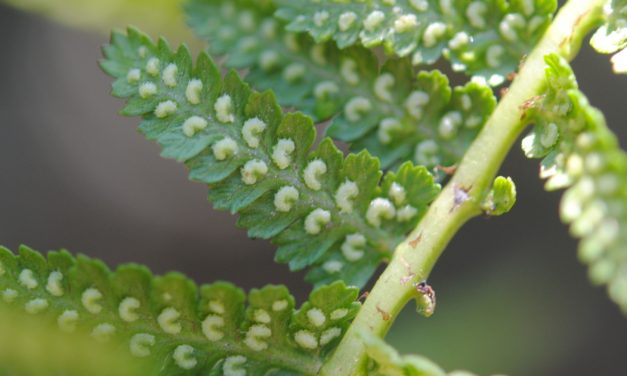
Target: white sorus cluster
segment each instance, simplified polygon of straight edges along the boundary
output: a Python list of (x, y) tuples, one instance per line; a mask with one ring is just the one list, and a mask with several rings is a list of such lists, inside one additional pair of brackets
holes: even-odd
[(283, 78), (287, 81), (291, 83), (301, 79), (304, 77), (306, 70), (304, 65), (300, 63), (292, 63), (286, 67), (283, 73)]
[(518, 37), (516, 29), (523, 29), (526, 23), (524, 18), (522, 15), (515, 13), (510, 13), (505, 16), (499, 25), (499, 30), (504, 39), (510, 42), (514, 42), (518, 40)]
[(221, 161), (237, 153), (238, 151), (238, 146), (235, 140), (227, 136), (214, 144), (212, 147), (213, 154), (216, 160)]
[(418, 120), (422, 119), (424, 108), (428, 103), (430, 98), (429, 94), (423, 91), (416, 90), (411, 93), (406, 100), (404, 104), (406, 110), (414, 119)]
[(271, 18), (268, 18), (264, 19), (261, 25), (261, 32), (264, 37), (268, 39), (273, 39), (276, 37), (277, 33), (277, 25), (276, 21)]
[(163, 309), (157, 318), (157, 321), (162, 330), (166, 333), (174, 335), (181, 333), (182, 327), (178, 320), (181, 316), (179, 311), (172, 307), (168, 307)]
[(5, 303), (11, 303), (18, 297), (18, 293), (16, 290), (8, 288), (9, 289), (5, 289), (2, 294), (2, 298)]
[(374, 86), (374, 92), (377, 97), (382, 100), (387, 102), (391, 102), (393, 98), (392, 99), (392, 94), (391, 90), (395, 83), (395, 79), (393, 75), (389, 73), (384, 73), (379, 76), (375, 81)]
[(449, 48), (453, 50), (457, 50), (467, 45), (471, 40), (470, 36), (465, 32), (462, 31), (455, 34), (451, 39), (448, 44)]
[(177, 108), (177, 104), (174, 101), (170, 100), (165, 100), (167, 101), (160, 102), (155, 109), (154, 113), (157, 118), (164, 118), (176, 112)]
[(266, 123), (259, 118), (255, 117), (247, 120), (244, 124), (242, 128), (242, 135), (245, 141), (250, 148), (257, 148), (260, 143), (260, 136), (267, 127)]
[(245, 335), (244, 342), (249, 348), (255, 351), (260, 351), (264, 350), (268, 348), (268, 344), (265, 340), (272, 336), (272, 331), (268, 326), (259, 324), (255, 324), (250, 327), (247, 331)]
[(443, 14), (446, 15), (450, 16), (454, 13), (455, 9), (455, 7), (453, 4), (453, 0), (439, 0), (439, 2), (440, 8)]
[(321, 232), (323, 227), (331, 221), (331, 213), (328, 211), (320, 208), (316, 208), (305, 218), (304, 227), (306, 232), (311, 235), (315, 235)]
[(256, 309), (254, 312), (253, 316), (253, 320), (256, 322), (264, 324), (268, 324), (272, 321), (270, 314), (264, 309)]
[(396, 214), (396, 210), (392, 202), (385, 198), (378, 197), (372, 200), (370, 204), (366, 213), (366, 219), (369, 224), (377, 228), (381, 226), (382, 219), (390, 219), (394, 218)]
[(133, 322), (139, 319), (139, 315), (135, 311), (140, 308), (141, 304), (139, 300), (135, 298), (131, 297), (125, 297), (120, 303), (118, 307), (118, 313), (121, 319), (126, 322)]
[(323, 326), (326, 321), (326, 317), (324, 313), (321, 309), (317, 308), (310, 308), (306, 313), (306, 315), (309, 321), (312, 325), (316, 327), (320, 327)]
[(281, 170), (287, 168), (291, 163), (292, 159), (291, 155), (295, 150), (296, 146), (293, 140), (283, 138), (278, 140), (276, 144), (273, 148), (272, 159), (276, 166)]
[(250, 31), (254, 30), (256, 26), (256, 23), (254, 15), (251, 11), (243, 11), (239, 13), (238, 23), (239, 25), (243, 30)]
[(330, 316), (331, 320), (336, 321), (344, 318), (349, 313), (348, 309), (344, 308), (338, 308), (331, 312)]
[(418, 212), (418, 210), (410, 205), (406, 205), (397, 210), (396, 217), (399, 222), (405, 222), (411, 220)]
[(324, 10), (315, 13), (313, 17), (314, 24), (319, 27), (323, 26), (326, 23), (330, 16), (328, 12)]
[(26, 312), (30, 314), (38, 314), (38, 313), (42, 312), (48, 308), (49, 304), (47, 300), (42, 298), (36, 298), (27, 302), (24, 307)]
[(557, 141), (559, 136), (559, 132), (558, 127), (555, 123), (550, 123), (543, 128), (543, 132), (540, 136), (540, 142), (543, 147), (548, 148), (554, 145)]
[(381, 143), (385, 144), (389, 144), (392, 140), (392, 136), (390, 133), (391, 131), (400, 130), (402, 126), (399, 120), (395, 118), (385, 118), (380, 122), (378, 130), (377, 135)]
[(127, 74), (127, 82), (130, 83), (134, 83), (139, 81), (141, 77), (141, 73), (140, 69), (134, 68), (135, 69), (130, 69)]
[(29, 269), (23, 269), (20, 273), (18, 277), (19, 282), (20, 284), (28, 289), (32, 289), (37, 288), (39, 284), (37, 280), (34, 275), (33, 271)]
[(284, 186), (278, 190), (274, 197), (274, 205), (277, 211), (284, 212), (289, 212), (292, 208), (294, 204), (298, 201), (299, 197), (299, 192), (295, 187), (291, 186)]
[(197, 364), (197, 360), (193, 356), (194, 352), (194, 348), (192, 346), (184, 344), (185, 345), (180, 345), (176, 347), (173, 353), (173, 358), (176, 364), (181, 368), (187, 370), (194, 368)]
[(209, 341), (215, 342), (220, 340), (224, 337), (224, 333), (221, 329), (225, 324), (224, 316), (225, 312), (225, 308), (222, 302), (217, 300), (209, 300), (208, 307), (210, 312), (202, 322), (202, 329), (203, 333)]
[(198, 79), (193, 79), (188, 82), (185, 93), (187, 101), (191, 104), (195, 105), (200, 103), (200, 98), (203, 87), (202, 81)]
[(137, 51), (138, 55), (142, 58), (145, 58), (148, 51), (146, 46), (140, 46)]
[(327, 172), (327, 167), (326, 163), (319, 159), (314, 159), (308, 163), (303, 172), (303, 176), (306, 186), (312, 190), (317, 191), (321, 189), (322, 185), (320, 181), (321, 176)]
[(450, 139), (454, 137), (459, 127), (462, 123), (463, 119), (461, 113), (457, 111), (451, 111), (441, 118), (438, 128), (438, 134), (444, 139)]
[(354, 201), (357, 197), (359, 193), (359, 189), (356, 183), (347, 179), (339, 186), (335, 194), (335, 199), (337, 207), (339, 208), (341, 213), (350, 213), (353, 211), (353, 207)]
[(381, 25), (385, 18), (385, 14), (382, 11), (378, 10), (374, 10), (367, 16), (363, 23), (364, 27), (365, 30), (371, 32)]
[(489, 66), (495, 68), (499, 67), (501, 64), (501, 58), (505, 50), (502, 46), (498, 45), (491, 45), (486, 51), (486, 61), (488, 65)]
[(228, 356), (225, 360), (222, 367), (223, 375), (226, 376), (247, 376), (247, 371), (243, 367), (247, 360), (247, 358), (240, 355), (234, 356)]
[(88, 288), (82, 293), (81, 298), (81, 302), (83, 306), (86, 310), (92, 314), (99, 314), (102, 310), (102, 306), (97, 302), (103, 298), (103, 294), (99, 290), (95, 288)]
[(145, 99), (157, 93), (157, 88), (155, 84), (151, 82), (144, 82), (139, 86), (138, 91), (139, 94), (141, 98)]
[(234, 123), (235, 117), (233, 111), (233, 105), (231, 96), (227, 94), (223, 94), (223, 95), (219, 97), (216, 101), (214, 105), (214, 109), (216, 113), (216, 116), (219, 121), (223, 123)]
[(468, 94), (463, 94), (460, 98), (461, 103), (463, 110), (467, 111), (471, 110), (472, 104), (472, 100)]
[(158, 58), (153, 57), (148, 60), (146, 64), (145, 69), (147, 73), (153, 76), (157, 76), (159, 74), (160, 66), (160, 62)]
[(325, 45), (323, 44), (315, 44), (310, 50), (310, 56), (313, 62), (314, 61), (316, 64), (321, 65), (325, 65), (326, 63), (325, 50)]
[(315, 86), (314, 90), (314, 94), (317, 99), (324, 99), (334, 94), (337, 94), (340, 90), (337, 84), (331, 81), (323, 81)]
[(266, 50), (260, 55), (259, 60), (259, 64), (261, 68), (265, 71), (268, 71), (276, 67), (279, 62), (279, 55), (276, 51), (272, 50)]
[(116, 328), (112, 324), (108, 323), (102, 323), (94, 327), (91, 333), (90, 332), (91, 337), (95, 339), (99, 342), (105, 342), (109, 340), (116, 332)]
[(357, 14), (351, 11), (350, 11), (342, 13), (339, 17), (338, 22), (339, 30), (343, 32), (344, 32), (350, 29), (354, 24), (357, 18)]
[(268, 168), (265, 162), (257, 159), (253, 159), (245, 163), (241, 170), (242, 181), (246, 184), (249, 185), (255, 184), (259, 178), (263, 177), (268, 171)]
[(347, 235), (344, 241), (341, 246), (341, 250), (344, 257), (349, 261), (353, 262), (358, 260), (362, 258), (364, 254), (364, 248), (366, 244), (366, 239), (361, 233), (357, 233)]
[(427, 11), (429, 7), (429, 3), (428, 0), (409, 0), (409, 2), (413, 8), (421, 12)]
[(352, 85), (357, 85), (359, 82), (359, 75), (357, 71), (357, 63), (352, 59), (347, 58), (342, 61), (340, 68), (340, 73), (345, 81)]
[(439, 162), (438, 156), (437, 156), (439, 149), (437, 142), (433, 140), (429, 139), (421, 142), (416, 146), (414, 160), (419, 164), (431, 167), (437, 165)]
[(176, 87), (177, 83), (177, 79), (178, 69), (177, 65), (173, 63), (166, 65), (166, 67), (162, 73), (162, 79), (165, 85), (169, 87)]
[(143, 358), (150, 356), (151, 352), (150, 348), (154, 346), (156, 342), (155, 336), (150, 334), (144, 333), (139, 333), (132, 336), (129, 343), (129, 348), (132, 355), (136, 357)]
[(486, 22), (484, 17), (487, 12), (487, 6), (484, 2), (480, 1), (472, 1), (466, 9), (466, 15), (472, 27), (479, 29), (482, 29), (486, 27)]
[(79, 316), (78, 312), (74, 310), (65, 310), (57, 319), (57, 324), (60, 330), (68, 333), (73, 333), (76, 329)]
[(388, 196), (392, 199), (397, 206), (403, 204), (406, 198), (406, 192), (403, 186), (395, 182), (390, 186), (388, 193)]
[(344, 265), (344, 263), (340, 261), (336, 260), (327, 260), (322, 266), (322, 267), (327, 273), (332, 274), (337, 273), (341, 271)]
[(318, 340), (314, 334), (307, 330), (298, 330), (294, 335), (294, 339), (296, 343), (300, 346), (305, 349), (312, 350), (318, 348)]
[(439, 22), (434, 22), (429, 24), (425, 30), (423, 36), (423, 42), (425, 47), (430, 48), (435, 46), (438, 42), (441, 37), (445, 35), (447, 28), (446, 24)]
[(408, 15), (403, 15), (397, 18), (394, 23), (394, 28), (396, 32), (401, 33), (407, 32), (415, 29), (418, 25), (417, 17), (413, 14), (406, 14)]
[(193, 137), (197, 132), (205, 129), (208, 125), (207, 120), (199, 116), (195, 115), (187, 119), (186, 119), (182, 125), (182, 130), (184, 134), (188, 137)]
[(352, 122), (356, 122), (360, 120), (364, 114), (368, 112), (372, 109), (372, 105), (370, 101), (366, 98), (362, 97), (356, 97), (349, 100), (345, 106), (344, 112), (347, 119)]
[(285, 310), (288, 306), (289, 305), (288, 301), (283, 299), (284, 300), (278, 300), (274, 302), (273, 301), (272, 310), (276, 312), (277, 312)]
[(54, 271), (49, 274), (46, 289), (52, 296), (58, 297), (63, 296), (64, 290), (61, 282), (63, 279), (63, 274), (58, 271)]
[(323, 346), (327, 344), (337, 337), (341, 336), (342, 332), (341, 328), (337, 327), (331, 327), (323, 332), (320, 337), (320, 344)]

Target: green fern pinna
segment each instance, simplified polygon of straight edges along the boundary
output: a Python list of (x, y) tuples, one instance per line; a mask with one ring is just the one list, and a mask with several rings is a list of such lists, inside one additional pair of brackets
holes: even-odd
[[(146, 267), (130, 264), (111, 271), (102, 262), (62, 250), (43, 255), (23, 245), (15, 254), (0, 247), (0, 374), (15, 375), (394, 375), (470, 375), (464, 371), (447, 372), (419, 355), (402, 356), (381, 340), (408, 301), (415, 300), (418, 312), (429, 317), (435, 310), (435, 292), (425, 281), (443, 249), (461, 226), (476, 215), (504, 215), (516, 202), (516, 189), (511, 178), (495, 177), (505, 156), (527, 125), (534, 127), (521, 145), (528, 158), (542, 158), (541, 175), (548, 189), (565, 189), (560, 215), (580, 241), (579, 254), (594, 283), (607, 285), (610, 297), (627, 313), (627, 158), (597, 109), (590, 107), (567, 62), (575, 56), (584, 36), (597, 28), (591, 43), (601, 52), (610, 53), (617, 73), (625, 70), (627, 38), (627, 3), (623, 0), (568, 1), (553, 18), (557, 5), (555, 0), (429, 0), (313, 1), (191, 0), (184, 5), (190, 26), (210, 47), (198, 55), (195, 63), (184, 45), (173, 51), (164, 39), (154, 40), (134, 28), (113, 32), (100, 66), (113, 78), (113, 95), (126, 100), (122, 115), (142, 117), (138, 132), (162, 146), (162, 156), (184, 163), (191, 180), (207, 185), (212, 207), (239, 214), (238, 224), (253, 238), (269, 239), (277, 248), (275, 259), (293, 270), (308, 269), (306, 279), (315, 286), (307, 301), (298, 306), (286, 287), (270, 285), (247, 293), (225, 281), (199, 286), (178, 272), (154, 277)], [(447, 76), (429, 66), (442, 56), (472, 80), (464, 86), (450, 87)], [(382, 263), (388, 264), (368, 294), (359, 293)], [(516, 72), (507, 94), (496, 100), (493, 87), (502, 84)], [(325, 137), (318, 141), (315, 124), (329, 121)], [(352, 153), (345, 155), (332, 140), (345, 141)], [(244, 81), (234, 69), (246, 69)], [(221, 58), (218, 66), (208, 53)]]

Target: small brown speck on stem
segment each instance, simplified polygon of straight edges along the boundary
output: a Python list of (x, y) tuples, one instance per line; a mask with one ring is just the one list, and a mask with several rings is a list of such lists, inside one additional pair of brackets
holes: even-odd
[(390, 320), (391, 316), (389, 313), (379, 307), (378, 303), (376, 306), (377, 311), (381, 314), (383, 320), (386, 321)]

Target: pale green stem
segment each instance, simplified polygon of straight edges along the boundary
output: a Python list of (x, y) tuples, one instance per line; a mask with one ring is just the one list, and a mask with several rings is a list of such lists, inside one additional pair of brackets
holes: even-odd
[[(409, 300), (417, 295), (414, 284), (427, 278), (440, 255), (453, 236), (466, 221), (481, 213), (480, 205), (504, 159), (525, 126), (521, 118), (524, 103), (540, 93), (544, 84), (544, 56), (550, 53), (557, 53), (570, 60), (576, 55), (583, 38), (600, 19), (602, 6), (607, 0), (570, 0), (560, 11), (540, 42), (527, 58), (518, 75), (481, 132), (466, 153), (454, 176), (432, 205), (424, 218), (408, 237), (398, 246), (390, 263), (378, 280), (339, 346), (321, 370), (320, 375), (335, 376), (365, 374), (366, 353), (359, 332), (364, 330), (382, 337), (386, 334), (395, 318)], [(464, 196), (467, 190), (467, 201), (455, 203)]]

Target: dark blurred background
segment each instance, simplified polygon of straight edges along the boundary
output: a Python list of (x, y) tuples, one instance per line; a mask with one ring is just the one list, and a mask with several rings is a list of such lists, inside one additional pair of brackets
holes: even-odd
[[(145, 140), (134, 130), (138, 121), (116, 115), (122, 103), (109, 96), (110, 81), (96, 66), (106, 36), (66, 28), (34, 15), (22, 13), (0, 3), (0, 243), (14, 250), (22, 243), (42, 251), (63, 248), (104, 259), (112, 267), (123, 262), (140, 262), (149, 265), (156, 274), (178, 269), (201, 283), (225, 278), (247, 289), (270, 283), (288, 284), (300, 302), (311, 290), (299, 274), (273, 262), (274, 247), (266, 241), (248, 239), (244, 230), (236, 228), (234, 215), (213, 210), (206, 200), (206, 187), (188, 182), (183, 165), (160, 158), (158, 146)], [(458, 234), (437, 265), (430, 280), (438, 295), (437, 313), (429, 320), (418, 316), (409, 305), (387, 338), (404, 353), (419, 353), (429, 357), (448, 369), (465, 368), (482, 375), (497, 373), (516, 375), (627, 375), (627, 319), (607, 297), (604, 289), (590, 286), (586, 268), (577, 261), (576, 244), (558, 218), (559, 193), (545, 193), (537, 176), (538, 162), (526, 160), (517, 146), (503, 167), (501, 175), (512, 176), (518, 185), (518, 203), (511, 213), (501, 218), (473, 220)], [(627, 78), (612, 75), (608, 58), (596, 54), (586, 45), (574, 64), (581, 86), (594, 105), (602, 109), (611, 125), (626, 146), (625, 114)]]

